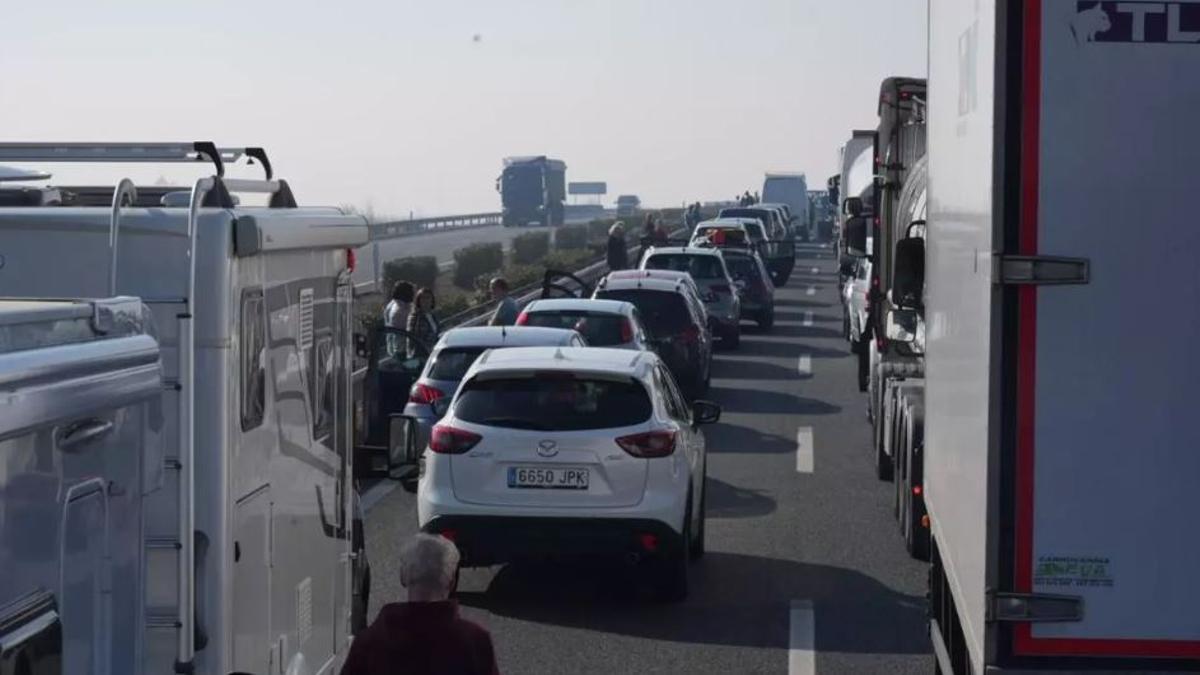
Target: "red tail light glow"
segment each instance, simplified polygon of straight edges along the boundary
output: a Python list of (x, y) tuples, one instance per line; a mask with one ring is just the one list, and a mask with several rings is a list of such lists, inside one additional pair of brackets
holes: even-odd
[(672, 431), (651, 431), (617, 438), (616, 443), (630, 455), (640, 458), (655, 458), (669, 456), (675, 451), (676, 434)]
[(515, 322), (515, 325), (522, 326), (528, 325), (530, 318), (528, 312), (522, 311), (518, 316)]
[(423, 404), (430, 404), (444, 397), (445, 393), (438, 389), (422, 383), (418, 383), (411, 388), (408, 401), (412, 403)]
[(621, 321), (621, 339), (624, 344), (632, 341), (634, 336), (633, 327), (631, 322), (628, 318)]
[(918, 496), (922, 495), (923, 490), (921, 485), (914, 485), (912, 488), (913, 495)]
[(480, 435), (446, 425), (438, 424), (433, 427), (429, 447), (434, 453), (443, 454), (463, 454), (475, 446), (482, 439)]
[(651, 553), (657, 552), (659, 543), (657, 535), (650, 533), (644, 533), (639, 536), (640, 544), (644, 551)]
[(689, 324), (680, 336), (681, 340), (686, 343), (693, 343), (698, 341), (700, 337), (700, 331), (697, 325), (693, 324)]
[(348, 271), (353, 272), (356, 267), (356, 253), (354, 249), (348, 248), (346, 250), (346, 267)]

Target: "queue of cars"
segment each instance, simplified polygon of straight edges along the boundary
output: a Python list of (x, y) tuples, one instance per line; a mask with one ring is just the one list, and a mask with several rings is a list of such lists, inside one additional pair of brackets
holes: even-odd
[[(744, 318), (769, 331), (774, 321), (774, 283), (754, 239), (768, 236), (760, 220), (739, 218), (701, 223), (685, 244), (645, 248), (636, 269), (609, 272), (593, 287), (572, 276), (574, 289), (547, 274), (542, 298), (525, 305), (513, 327), (452, 328), (433, 346), (412, 384), (404, 413), (393, 419), (413, 431), (391, 434), (392, 453), (422, 458), (416, 487), (420, 528), (456, 541), (466, 566), (490, 565), (528, 557), (585, 555), (618, 558), (645, 572), (658, 598), (674, 602), (688, 596), (688, 563), (704, 553), (706, 447), (702, 426), (720, 420), (720, 406), (702, 399), (710, 385), (714, 347), (737, 348)], [(394, 347), (398, 363), (413, 366), (415, 352)]]

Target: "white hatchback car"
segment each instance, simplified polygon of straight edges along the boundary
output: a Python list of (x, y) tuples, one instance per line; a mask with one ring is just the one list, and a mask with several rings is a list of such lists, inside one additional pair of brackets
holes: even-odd
[(650, 339), (634, 305), (628, 302), (583, 298), (538, 299), (527, 305), (520, 314), (516, 322), (518, 326), (525, 326), (570, 329), (579, 332), (584, 338), (589, 346), (641, 350), (651, 349)]
[(718, 421), (721, 407), (706, 400), (687, 405), (668, 370), (654, 353), (613, 349), (539, 347), (488, 351), (469, 370), (442, 421), (434, 427), (418, 488), (418, 519), (422, 531), (441, 534), (457, 543), (466, 566), (487, 565), (519, 559), (552, 556), (621, 557), (651, 572), (657, 593), (665, 600), (680, 600), (687, 596), (689, 562), (704, 551), (706, 448), (701, 426)]

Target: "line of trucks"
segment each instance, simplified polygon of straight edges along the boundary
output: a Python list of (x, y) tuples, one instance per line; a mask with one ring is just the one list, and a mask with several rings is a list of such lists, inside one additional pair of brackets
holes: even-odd
[(854, 131), (838, 154), (839, 173), (828, 180), (830, 205), (837, 205), (839, 259), (848, 328), (873, 431), (872, 459), (879, 479), (895, 482), (894, 510), (910, 554), (929, 563), (930, 632), (939, 673), (1182, 672), (1200, 669), (1200, 542), (1195, 521), (1200, 511), (1200, 431), (1194, 348), (1200, 341), (1200, 277), (1190, 255), (1200, 247), (1200, 230), (1186, 221), (1198, 178), (1192, 159), (1200, 150), (1194, 115), (1200, 94), (1200, 63), (1200, 3), (1147, 3), (930, 0), (928, 79), (890, 77), (879, 87), (877, 128)]

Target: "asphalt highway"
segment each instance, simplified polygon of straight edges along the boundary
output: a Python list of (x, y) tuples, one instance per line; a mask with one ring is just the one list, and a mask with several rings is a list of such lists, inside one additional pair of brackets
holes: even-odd
[[(648, 594), (634, 567), (570, 563), (519, 564), (463, 571), (458, 598), (465, 614), (491, 630), (503, 673), (930, 673), (934, 669), (926, 629), (926, 566), (907, 557), (892, 515), (892, 487), (874, 478), (864, 396), (855, 389), (855, 363), (842, 336), (833, 252), (817, 245), (800, 245), (795, 275), (776, 295), (777, 325), (766, 334), (746, 323), (739, 350), (717, 352), (710, 398), (723, 405), (722, 423), (706, 428), (708, 446), (707, 555), (692, 566), (690, 599), (678, 605), (657, 604)], [(403, 600), (395, 559), (403, 539), (416, 531), (415, 496), (386, 482), (368, 490), (366, 537), (372, 569), (371, 617), (383, 603)]]

